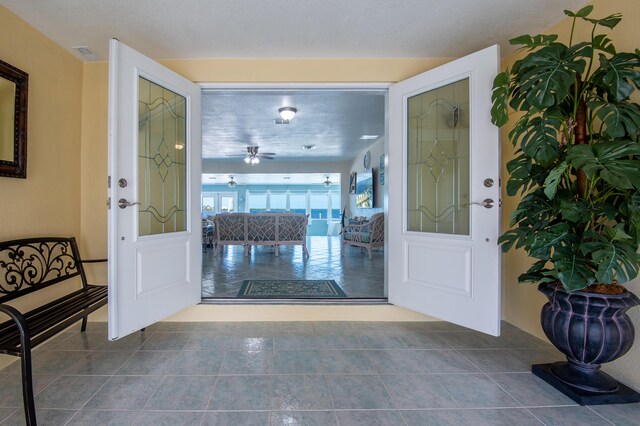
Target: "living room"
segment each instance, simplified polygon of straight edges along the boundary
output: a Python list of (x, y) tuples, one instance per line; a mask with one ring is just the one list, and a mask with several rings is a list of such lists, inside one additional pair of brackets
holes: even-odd
[[(237, 299), (239, 289), (246, 280), (270, 277), (276, 274), (280, 280), (334, 280), (346, 299), (382, 299), (386, 297), (384, 289), (384, 251), (382, 247), (373, 248), (370, 261), (367, 250), (349, 246), (342, 248), (342, 230), (344, 225), (363, 225), (373, 215), (384, 211), (385, 190), (384, 181), (385, 102), (386, 90), (354, 87), (338, 89), (327, 87), (305, 88), (280, 86), (266, 89), (204, 89), (203, 94), (203, 146), (202, 209), (204, 247), (203, 258), (203, 300)], [(217, 215), (231, 213), (253, 214), (296, 213), (308, 216), (304, 244), (283, 245), (267, 241), (258, 245), (221, 241), (214, 223)], [(285, 120), (279, 114), (279, 109), (293, 111), (295, 116)], [(365, 192), (370, 196), (364, 201)]]

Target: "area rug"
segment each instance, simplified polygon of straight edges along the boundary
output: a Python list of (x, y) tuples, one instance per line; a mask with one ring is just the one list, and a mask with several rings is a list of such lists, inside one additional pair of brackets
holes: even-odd
[(280, 299), (315, 298), (343, 298), (347, 296), (334, 280), (245, 280), (237, 295), (238, 298), (257, 298)]

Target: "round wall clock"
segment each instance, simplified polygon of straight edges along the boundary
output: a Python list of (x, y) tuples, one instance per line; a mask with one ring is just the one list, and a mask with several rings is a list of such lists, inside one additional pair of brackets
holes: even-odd
[(367, 151), (364, 156), (363, 159), (363, 163), (365, 170), (368, 170), (370, 167), (371, 160), (371, 156), (370, 151)]

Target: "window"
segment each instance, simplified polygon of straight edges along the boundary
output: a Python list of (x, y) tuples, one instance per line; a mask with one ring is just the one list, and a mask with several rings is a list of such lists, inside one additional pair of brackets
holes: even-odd
[(341, 198), (339, 193), (332, 193), (330, 194), (330, 198), (331, 218), (334, 220), (340, 220), (341, 218)]
[(202, 193), (201, 204), (202, 208), (201, 213), (201, 217), (204, 218), (209, 219), (216, 214), (223, 213), (233, 212), (237, 211), (237, 192), (206, 192)]
[(294, 193), (289, 193), (289, 211), (296, 213), (300, 213), (307, 214), (307, 192), (296, 192)]
[(269, 211), (274, 212), (283, 212), (287, 211), (287, 192), (269, 192)]
[(251, 192), (247, 191), (247, 209), (249, 213), (254, 213), (263, 212), (267, 211), (267, 193), (261, 193)]
[(290, 212), (310, 215), (310, 220), (322, 220), (339, 221), (341, 214), (341, 200), (340, 193), (335, 193), (328, 191), (299, 191), (285, 192), (273, 191), (259, 192), (247, 190), (247, 194), (245, 211), (250, 213), (267, 212)]
[(311, 192), (310, 195), (309, 206), (310, 204), (310, 219), (327, 219), (328, 215), (329, 206), (328, 205), (329, 200), (328, 193), (323, 193)]

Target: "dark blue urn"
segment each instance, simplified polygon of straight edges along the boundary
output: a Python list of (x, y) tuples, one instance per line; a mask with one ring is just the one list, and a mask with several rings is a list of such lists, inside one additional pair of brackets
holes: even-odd
[(619, 295), (612, 295), (589, 293), (580, 291), (569, 293), (560, 285), (553, 283), (542, 283), (538, 288), (550, 301), (543, 306), (541, 313), (541, 321), (543, 330), (553, 345), (566, 355), (567, 362), (551, 364), (551, 372), (558, 380), (578, 390), (595, 393), (609, 393), (618, 391), (618, 383), (608, 375), (600, 371), (600, 365), (614, 360), (622, 356), (633, 346), (635, 330), (632, 323), (626, 312), (630, 308), (640, 304), (640, 300), (632, 293), (627, 291)]

